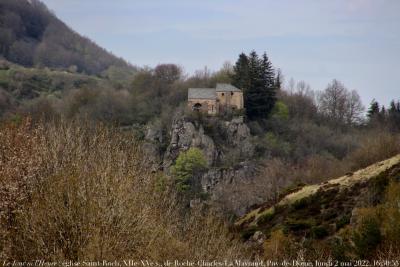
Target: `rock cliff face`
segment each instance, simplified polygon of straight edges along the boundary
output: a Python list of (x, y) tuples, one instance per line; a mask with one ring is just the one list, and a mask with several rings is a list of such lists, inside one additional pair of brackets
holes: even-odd
[[(271, 188), (259, 188), (258, 183), (259, 175), (256, 163), (254, 159), (254, 147), (249, 128), (240, 117), (227, 121), (213, 117), (200, 120), (189, 119), (182, 114), (176, 114), (169, 135), (164, 132), (160, 124), (154, 123), (145, 128), (145, 142), (144, 146), (147, 157), (152, 166), (154, 171), (161, 170), (168, 174), (171, 167), (181, 152), (188, 151), (192, 146), (202, 150), (208, 165), (208, 171), (195, 177), (195, 182), (208, 197), (208, 201), (224, 212), (233, 213), (240, 217), (252, 206), (263, 203)], [(199, 200), (193, 199), (191, 204)]]
[(226, 127), (227, 138), (228, 144), (232, 146), (234, 149), (238, 150), (239, 154), (245, 157), (252, 157), (254, 153), (254, 147), (251, 141), (251, 137), (250, 130), (247, 125), (243, 121), (243, 117), (237, 118), (225, 123)]
[[(203, 152), (208, 164), (208, 171), (197, 178), (204, 192), (208, 194), (211, 201), (220, 203), (228, 201), (230, 205), (222, 204), (229, 207), (229, 211), (241, 215), (252, 205), (265, 201), (264, 199), (242, 198), (240, 191), (240, 184), (247, 183), (251, 183), (256, 174), (256, 165), (250, 161), (254, 154), (254, 146), (251, 141), (251, 135), (248, 126), (244, 123), (242, 118), (235, 118), (229, 121), (217, 121), (219, 133), (224, 136), (217, 141), (210, 133), (206, 133), (204, 125), (197, 121), (191, 121), (180, 114), (174, 119), (170, 135), (170, 141), (165, 153), (161, 155), (162, 169), (167, 173), (180, 153), (187, 150), (192, 147), (200, 148)], [(147, 149), (150, 153), (157, 153), (155, 143), (160, 141), (159, 131), (155, 129), (148, 129), (146, 136), (146, 140), (148, 140)], [(225, 199), (227, 195), (232, 196), (227, 200)], [(233, 190), (237, 194), (232, 194)]]
[(164, 159), (163, 164), (164, 168), (168, 168), (172, 165), (174, 160), (178, 157), (180, 152), (185, 151), (192, 147), (196, 147), (202, 149), (203, 152), (209, 166), (212, 166), (218, 160), (219, 153), (216, 147), (212, 138), (208, 136), (204, 133), (204, 129), (202, 125), (195, 125), (194, 123), (187, 121), (182, 117), (181, 117), (174, 120), (171, 132), (171, 140), (166, 152), (164, 155)]

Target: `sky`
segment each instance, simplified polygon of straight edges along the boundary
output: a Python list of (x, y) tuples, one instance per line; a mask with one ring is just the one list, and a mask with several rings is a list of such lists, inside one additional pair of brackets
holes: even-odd
[(226, 60), (234, 64), (240, 52), (248, 53), (254, 50), (261, 54), (265, 51), (276, 69), (280, 68), (287, 82), (292, 78), (305, 81), (315, 90), (323, 90), (332, 79), (338, 79), (349, 89), (358, 91), (367, 107), (373, 98), (384, 104), (388, 104), (391, 99), (400, 99), (400, 0), (394, 0), (148, 0), (42, 0), (57, 16), (73, 29), (120, 57), (135, 65), (153, 67), (160, 63), (174, 63), (182, 66), (187, 73), (192, 73), (207, 66), (211, 70), (218, 70)]

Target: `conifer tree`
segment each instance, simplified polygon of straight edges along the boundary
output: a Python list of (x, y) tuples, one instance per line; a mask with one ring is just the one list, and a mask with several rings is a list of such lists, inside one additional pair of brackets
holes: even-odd
[(262, 65), (261, 63), (262, 68), (264, 84), (264, 90), (266, 90), (267, 94), (267, 112), (266, 117), (272, 110), (276, 102), (276, 96), (275, 73), (271, 63), (265, 51), (262, 58)]
[(246, 112), (249, 119), (253, 120), (266, 117), (268, 113), (268, 95), (267, 91), (265, 87), (265, 75), (263, 71), (262, 61), (259, 58), (256, 52), (252, 51), (249, 57), (249, 77), (250, 85), (246, 92), (245, 102)]
[(264, 84), (265, 88), (273, 88), (275, 84), (275, 76), (272, 64), (269, 60), (267, 55), (265, 51), (262, 58), (261, 68), (262, 68)]
[(367, 115), (370, 120), (376, 116), (378, 113), (379, 115), (380, 110), (380, 106), (378, 102), (374, 99), (373, 99), (370, 105), (370, 108), (368, 110)]
[(281, 90), (282, 84), (283, 81), (281, 80), (283, 80), (281, 71), (282, 70), (278, 69), (276, 75), (275, 82), (275, 86), (276, 90)]
[(234, 74), (232, 78), (233, 82), (233, 85), (240, 89), (245, 93), (245, 89), (249, 88), (249, 60), (246, 54), (242, 53), (241, 53), (234, 67)]
[(388, 111), (388, 119), (392, 130), (396, 131), (400, 130), (400, 101), (395, 102), (393, 99), (390, 104), (390, 107)]
[(267, 118), (274, 106), (276, 101), (276, 83), (275, 74), (272, 65), (265, 52), (260, 60), (260, 58), (254, 50), (247, 56), (243, 53), (239, 55), (239, 58), (234, 67), (235, 73), (233, 77), (234, 85), (240, 88), (244, 91), (244, 102), (248, 118), (252, 120)]

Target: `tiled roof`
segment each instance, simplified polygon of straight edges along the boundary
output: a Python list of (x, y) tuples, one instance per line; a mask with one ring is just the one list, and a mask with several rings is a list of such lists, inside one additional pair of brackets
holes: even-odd
[(216, 89), (212, 88), (189, 88), (188, 93), (188, 99), (198, 98), (199, 99), (208, 99), (215, 100), (216, 98)]
[(240, 90), (234, 86), (230, 84), (222, 83), (217, 83), (216, 87), (216, 91), (219, 92), (241, 92), (241, 90)]

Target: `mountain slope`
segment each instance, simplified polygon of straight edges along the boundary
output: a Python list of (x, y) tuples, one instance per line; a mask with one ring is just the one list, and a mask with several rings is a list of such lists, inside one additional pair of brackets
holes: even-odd
[(301, 202), (308, 198), (312, 198), (321, 195), (327, 195), (330, 193), (335, 192), (336, 197), (341, 193), (345, 192), (348, 193), (358, 187), (357, 191), (363, 187), (367, 187), (373, 179), (386, 172), (395, 168), (400, 170), (400, 155), (381, 162), (372, 165), (366, 168), (339, 178), (333, 179), (321, 184), (311, 185), (305, 186), (297, 191), (284, 196), (277, 204), (271, 207), (265, 206), (265, 205), (252, 211), (243, 217), (239, 219), (236, 223), (237, 226), (251, 227), (260, 225), (269, 215), (272, 216), (275, 214), (275, 210), (279, 210), (284, 207), (296, 206), (300, 206)]
[(68, 68), (83, 72), (90, 74), (99, 74), (113, 66), (124, 68), (130, 67), (125, 61), (111, 54), (88, 39), (81, 36), (72, 30), (48, 10), (44, 4), (38, 0), (0, 0), (0, 55), (12, 62), (25, 66), (43, 66), (60, 69), (64, 69)]
[[(358, 249), (358, 244), (354, 241), (358, 231), (362, 231), (362, 224), (360, 229), (360, 223), (367, 217), (367, 223), (376, 220), (379, 226), (377, 235), (361, 234), (367, 238), (376, 238), (382, 236), (379, 242), (385, 242), (390, 239), (390, 234), (384, 234), (392, 231), (391, 224), (384, 225), (386, 220), (391, 220), (393, 215), (387, 207), (398, 202), (398, 193), (389, 191), (399, 187), (400, 177), (400, 154), (389, 159), (374, 164), (366, 168), (320, 184), (306, 186), (286, 195), (275, 205), (265, 204), (253, 210), (235, 222), (236, 228), (241, 232), (244, 239), (254, 240), (254, 236), (266, 236), (266, 244), (270, 244), (280, 230), (286, 237), (301, 242), (308, 240), (317, 242), (317, 246), (321, 246), (320, 240), (326, 240), (328, 245), (332, 247), (332, 240), (338, 237), (341, 241), (348, 239), (349, 254)], [(397, 195), (397, 199), (391, 200), (390, 194)]]

